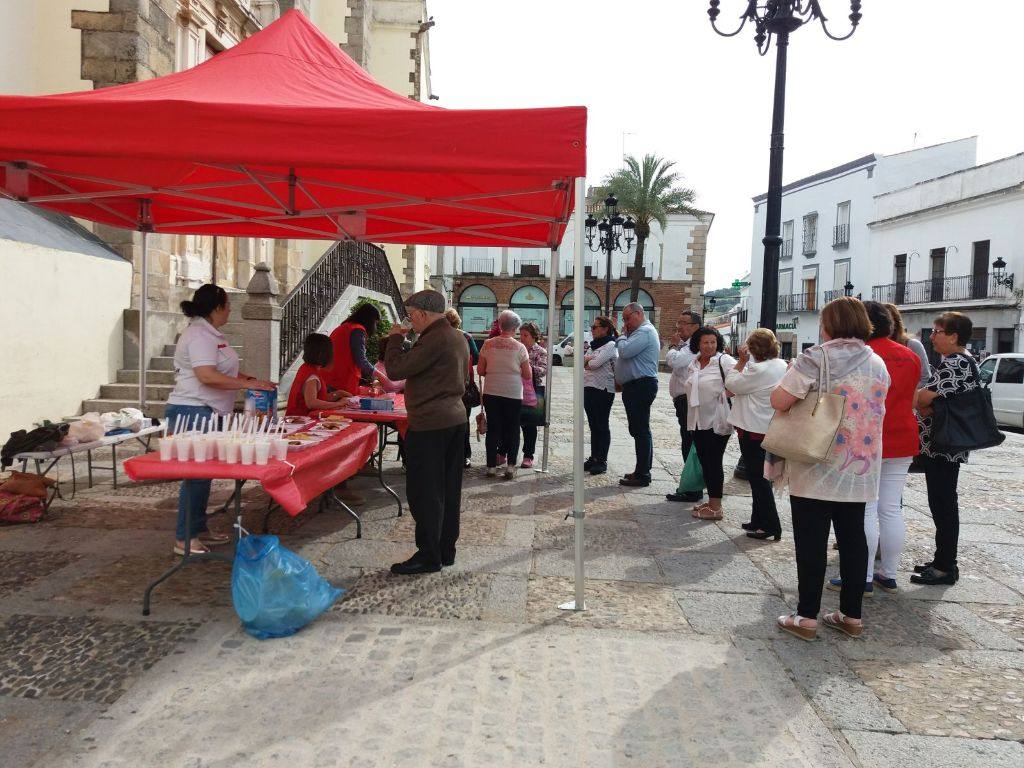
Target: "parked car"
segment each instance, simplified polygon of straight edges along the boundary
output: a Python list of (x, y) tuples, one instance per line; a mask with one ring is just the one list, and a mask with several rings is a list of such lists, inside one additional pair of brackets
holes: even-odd
[(1005, 426), (1024, 427), (1024, 353), (1002, 353), (988, 356), (980, 365), (981, 376), (988, 383), (991, 393), (994, 413), (998, 423)]
[[(569, 334), (554, 345), (552, 353), (552, 364), (558, 366), (565, 365), (570, 361), (574, 354), (574, 349), (573, 344), (574, 334)], [(588, 330), (584, 336), (584, 352), (588, 349), (589, 345), (592, 340), (592, 335)]]

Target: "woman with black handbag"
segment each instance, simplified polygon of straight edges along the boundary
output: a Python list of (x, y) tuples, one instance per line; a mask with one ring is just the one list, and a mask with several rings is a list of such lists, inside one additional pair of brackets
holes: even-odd
[(1001, 443), (998, 431), (994, 429), (994, 419), (987, 419), (984, 412), (969, 421), (974, 430), (985, 430), (988, 434), (970, 435), (957, 446), (950, 446), (946, 420), (938, 418), (947, 415), (947, 409), (961, 407), (969, 411), (973, 405), (984, 410), (984, 400), (978, 368), (966, 350), (973, 328), (972, 321), (960, 312), (947, 312), (935, 319), (931, 339), (933, 348), (943, 359), (933, 369), (927, 385), (917, 393), (918, 424), (921, 443), (920, 460), (924, 467), (930, 511), (935, 525), (935, 553), (932, 561), (915, 566), (911, 582), (928, 585), (954, 585), (958, 580), (957, 552), (959, 531), (959, 512), (957, 490), (960, 465), (968, 460), (969, 450), (958, 450), (973, 439), (976, 447)]

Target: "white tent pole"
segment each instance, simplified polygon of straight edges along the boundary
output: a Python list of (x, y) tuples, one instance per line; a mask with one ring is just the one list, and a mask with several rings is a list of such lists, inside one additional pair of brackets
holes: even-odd
[(148, 233), (150, 228), (149, 217), (149, 200), (139, 200), (139, 227), (142, 236), (141, 251), (140, 296), (139, 356), (139, 408), (145, 415), (147, 404), (147, 384), (146, 371), (148, 362), (146, 353), (147, 337), (148, 273)]
[(585, 332), (584, 311), (585, 302), (584, 289), (584, 241), (583, 234), (585, 209), (585, 178), (581, 177), (576, 180), (574, 227), (575, 231), (573, 327), (578, 354), (574, 355), (573, 373), (573, 514), (575, 525), (575, 600), (561, 605), (562, 609), (580, 611), (585, 610), (584, 587), (584, 519), (585, 493), (583, 463), (583, 442), (584, 438), (583, 421), (583, 340)]
[(557, 278), (558, 274), (558, 248), (551, 248), (549, 275), (549, 298), (546, 349), (547, 347), (547, 383), (545, 391), (545, 414), (542, 462), (541, 471), (547, 473), (549, 454), (549, 435), (552, 406), (553, 374), (552, 364), (553, 354), (554, 336), (557, 327), (556, 322)]

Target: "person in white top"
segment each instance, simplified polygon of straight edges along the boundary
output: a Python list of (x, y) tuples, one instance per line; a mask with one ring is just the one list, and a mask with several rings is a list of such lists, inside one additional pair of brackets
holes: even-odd
[(609, 418), (615, 395), (614, 366), (617, 353), (615, 342), (618, 334), (613, 321), (605, 316), (597, 316), (591, 327), (593, 339), (583, 359), (584, 406), (591, 434), (591, 454), (584, 464), (584, 469), (594, 475), (607, 473), (607, 457), (611, 440)]
[(720, 397), (725, 390), (725, 379), (736, 363), (735, 359), (723, 352), (725, 345), (722, 335), (715, 329), (706, 326), (697, 330), (690, 338), (690, 348), (697, 356), (690, 366), (688, 376), (684, 385), (688, 403), (688, 427), (693, 433), (694, 443), (700, 463), (708, 493), (708, 502), (693, 507), (693, 516), (699, 519), (710, 520), (722, 520), (722, 500), (724, 481), (723, 458), (729, 435), (717, 434), (713, 427)]
[[(682, 456), (684, 464), (689, 456), (693, 442), (692, 434), (687, 426), (688, 408), (684, 385), (688, 376), (690, 365), (698, 355), (690, 349), (689, 340), (692, 335), (702, 324), (701, 315), (691, 310), (682, 311), (676, 323), (676, 333), (671, 337), (669, 349), (666, 354), (666, 365), (670, 368), (669, 393), (674, 405), (680, 428)], [(695, 502), (700, 500), (703, 495), (701, 491), (677, 492), (666, 494), (667, 500), (675, 502)]]
[(520, 421), (523, 397), (523, 379), (533, 376), (526, 347), (514, 337), (521, 324), (521, 318), (514, 312), (506, 310), (499, 315), (498, 322), (500, 334), (487, 340), (481, 349), (477, 370), (483, 381), (483, 404), (488, 424), (486, 439), (487, 474), (492, 477), (497, 475), (498, 451), (499, 444), (505, 452), (506, 465), (504, 471), (504, 479), (511, 479), (515, 476), (520, 437)]
[(772, 537), (777, 542), (781, 537), (781, 526), (770, 481), (765, 478), (763, 470), (765, 456), (762, 441), (774, 413), (770, 400), (771, 393), (787, 372), (787, 364), (778, 358), (780, 344), (770, 329), (757, 329), (750, 333), (744, 345), (740, 347), (738, 363), (726, 377), (726, 388), (733, 396), (730, 421), (736, 428), (741, 454), (746, 467), (752, 494), (751, 522), (741, 524), (749, 538), (764, 540)]
[[(179, 416), (188, 429), (215, 414), (227, 414), (233, 410), (236, 392), (241, 389), (273, 390), (276, 384), (239, 373), (239, 357), (219, 329), (228, 322), (230, 308), (228, 296), (224, 289), (212, 284), (205, 284), (196, 290), (192, 300), (181, 302), (182, 312), (192, 320), (177, 341), (174, 357), (175, 386), (167, 400), (165, 419), (172, 429)], [(183, 482), (179, 498), (178, 519), (174, 552), (179, 555), (207, 552), (207, 546), (228, 543), (231, 537), (225, 534), (214, 534), (207, 530), (206, 512), (211, 486), (210, 480), (189, 480)]]

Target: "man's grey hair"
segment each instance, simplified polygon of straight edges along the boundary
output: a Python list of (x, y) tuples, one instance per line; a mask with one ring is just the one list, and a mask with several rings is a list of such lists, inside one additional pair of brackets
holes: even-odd
[(623, 312), (638, 313), (640, 316), (645, 317), (645, 312), (641, 304), (637, 302), (630, 302), (623, 307)]
[(502, 332), (514, 332), (521, 326), (522, 320), (518, 314), (511, 310), (505, 310), (500, 313), (498, 320), (499, 327)]

